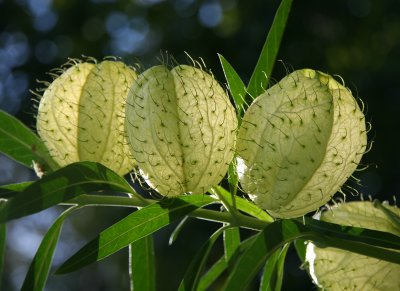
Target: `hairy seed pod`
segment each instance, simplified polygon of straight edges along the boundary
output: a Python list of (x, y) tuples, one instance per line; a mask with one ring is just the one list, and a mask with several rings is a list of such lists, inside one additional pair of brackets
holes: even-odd
[(229, 164), (233, 157), (237, 120), (234, 109), (223, 89), (211, 75), (197, 68), (184, 65), (180, 65), (170, 70), (164, 66), (155, 66), (142, 73), (138, 78), (129, 95), (126, 110), (126, 130), (131, 148), (141, 173), (148, 184), (162, 195), (174, 196), (186, 193), (200, 194), (205, 192), (211, 187), (219, 183), (226, 173)]
[(101, 163), (123, 176), (134, 168), (134, 164), (124, 135), (124, 120), (126, 99), (130, 88), (137, 76), (133, 70), (121, 62), (111, 61), (104, 61), (98, 64), (88, 63), (78, 63), (70, 67), (54, 80), (44, 93), (39, 105), (37, 120), (37, 129), (39, 134), (56, 162), (61, 166), (80, 161), (92, 161)]
[(293, 72), (255, 99), (244, 115), (238, 137), (237, 154), (238, 173), (241, 185), (255, 203), (277, 217), (288, 218), (301, 216), (322, 206), (336, 193), (357, 167), (367, 144), (366, 135), (365, 118), (351, 92), (328, 75), (314, 70), (306, 69)]
[[(324, 290), (340, 291), (345, 290), (400, 290), (400, 265), (354, 253), (330, 247), (320, 248), (310, 242), (307, 246), (306, 251), (306, 260), (308, 263), (309, 271), (314, 283)], [(321, 214), (321, 220), (348, 226), (352, 226), (387, 232), (400, 236), (400, 229), (390, 220), (383, 210), (375, 207), (372, 202), (362, 201), (357, 202), (343, 203)], [(400, 209), (387, 205), (381, 205), (397, 215), (400, 216)]]

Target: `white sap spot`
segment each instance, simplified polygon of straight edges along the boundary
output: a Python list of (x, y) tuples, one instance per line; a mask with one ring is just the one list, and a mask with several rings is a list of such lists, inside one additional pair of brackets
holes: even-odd
[(238, 157), (237, 158), (237, 172), (239, 179), (242, 179), (244, 175), (244, 174), (247, 170), (247, 167), (244, 160), (242, 158)]
[(317, 286), (322, 287), (318, 282), (318, 280), (315, 273), (314, 264), (316, 257), (315, 249), (315, 245), (311, 242), (307, 244), (306, 253), (306, 257), (305, 259), (307, 263), (308, 261), (309, 267), (309, 272), (311, 277), (313, 281)]
[(155, 186), (152, 182), (151, 184), (151, 179), (149, 177), (145, 172), (140, 169), (139, 170), (140, 176), (143, 178), (148, 185), (149, 186), (153, 189), (157, 188), (155, 187), (156, 185)]

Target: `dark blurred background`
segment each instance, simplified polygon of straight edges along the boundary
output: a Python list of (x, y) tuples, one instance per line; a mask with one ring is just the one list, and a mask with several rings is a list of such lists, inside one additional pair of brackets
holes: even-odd
[[(0, 108), (16, 116), (34, 129), (32, 94), (28, 90), (43, 87), (34, 80), (52, 80), (46, 72), (65, 63), (68, 57), (79, 58), (90, 56), (100, 59), (106, 56), (119, 56), (129, 64), (141, 63), (145, 68), (159, 63), (160, 53), (167, 51), (180, 62), (187, 62), (184, 51), (195, 57), (202, 57), (220, 81), (225, 82), (216, 53), (224, 55), (236, 69), (246, 83), (249, 79), (279, 2), (264, 0), (253, 1), (237, 0), (133, 0), (129, 1), (105, 0), (0, 0)], [(398, 139), (400, 119), (400, 2), (396, 0), (295, 1), (278, 57), (290, 68), (298, 69), (307, 67), (342, 76), (348, 86), (366, 105), (365, 114), (373, 126), (368, 136), (373, 148), (361, 161), (369, 168), (355, 174), (364, 186), (354, 186), (365, 196), (393, 202), (394, 197), (400, 197), (400, 151)], [(46, 211), (9, 223), (5, 273), (3, 280), (3, 290), (19, 290), (30, 262), (44, 233), (62, 209), (53, 208)], [(157, 276), (159, 290), (176, 290), (179, 281), (195, 252), (217, 226), (199, 221), (191, 221), (173, 246), (168, 247), (168, 236), (173, 228), (169, 227), (156, 234)], [(124, 250), (101, 262), (66, 276), (50, 276), (46, 290), (128, 290), (127, 251)], [(58, 265), (98, 232), (128, 214), (130, 210), (103, 208), (95, 209), (85, 208), (70, 218), (65, 225), (53, 264)], [(283, 290), (316, 290), (291, 249), (287, 261)], [(31, 171), (0, 155), (0, 184), (36, 179)], [(284, 76), (286, 69), (282, 63), (276, 63), (273, 77), (278, 80)], [(219, 257), (220, 245), (215, 250), (214, 259)], [(360, 199), (349, 193), (346, 199)]]

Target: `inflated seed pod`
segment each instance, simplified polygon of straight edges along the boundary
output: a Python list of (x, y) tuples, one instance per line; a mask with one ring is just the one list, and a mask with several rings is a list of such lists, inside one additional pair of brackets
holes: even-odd
[(44, 93), (40, 101), (37, 118), (37, 131), (57, 163), (61, 166), (80, 161), (92, 161), (101, 163), (123, 176), (134, 168), (134, 163), (124, 133), (124, 120), (126, 99), (130, 88), (137, 76), (133, 70), (121, 62), (113, 61), (104, 61), (98, 64), (90, 63), (78, 63), (70, 67), (51, 83)]
[[(351, 290), (379, 290), (383, 291), (390, 290), (400, 290), (400, 265), (354, 253), (330, 247), (320, 248), (312, 243), (308, 243), (306, 250), (306, 260), (308, 264), (310, 274), (315, 284), (324, 290), (334, 291)], [(348, 226), (352, 226), (387, 232), (400, 236), (400, 230), (398, 226), (388, 218), (383, 210), (375, 207), (372, 202), (360, 201), (340, 204), (336, 207), (322, 213), (321, 220), (334, 223)], [(400, 209), (389, 205), (381, 205), (399, 216), (400, 216)]]
[(288, 218), (301, 216), (322, 206), (336, 193), (357, 167), (367, 144), (365, 118), (356, 101), (349, 90), (340, 84), (332, 76), (313, 70), (306, 69), (293, 72), (255, 99), (244, 115), (238, 136), (237, 149), (237, 164), (239, 179), (242, 187), (256, 204), (277, 217)]
[(205, 192), (211, 187), (219, 183), (224, 176), (233, 157), (237, 122), (235, 111), (223, 89), (211, 75), (198, 68), (184, 65), (180, 65), (170, 70), (164, 66), (155, 66), (142, 73), (132, 87), (128, 99), (126, 110), (126, 130), (131, 149), (141, 173), (147, 183), (162, 195), (174, 196), (186, 193), (200, 194)]

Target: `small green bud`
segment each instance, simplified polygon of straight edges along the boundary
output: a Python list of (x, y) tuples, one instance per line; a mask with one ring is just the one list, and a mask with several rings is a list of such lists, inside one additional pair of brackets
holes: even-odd
[(244, 115), (238, 137), (237, 148), (237, 164), (239, 179), (242, 187), (256, 204), (276, 217), (288, 218), (301, 216), (318, 208), (328, 202), (355, 170), (365, 150), (367, 142), (366, 137), (365, 118), (356, 101), (349, 90), (340, 84), (332, 76), (313, 70), (306, 69), (293, 72), (255, 99)]
[(111, 61), (104, 61), (98, 64), (88, 63), (78, 63), (70, 67), (51, 83), (44, 93), (40, 101), (37, 118), (37, 129), (39, 134), (56, 162), (61, 166), (80, 161), (92, 161), (101, 163), (118, 173), (122, 176), (132, 170), (134, 166), (124, 134), (124, 119), (126, 99), (131, 85), (137, 77), (135, 72), (121, 62)]
[(126, 130), (129, 142), (141, 173), (148, 184), (162, 195), (175, 196), (185, 193), (202, 194), (221, 181), (224, 176), (233, 157), (237, 122), (235, 111), (223, 89), (211, 75), (197, 68), (184, 65), (180, 65), (170, 70), (164, 66), (155, 66), (145, 71), (139, 76), (128, 97), (128, 104), (126, 108)]

